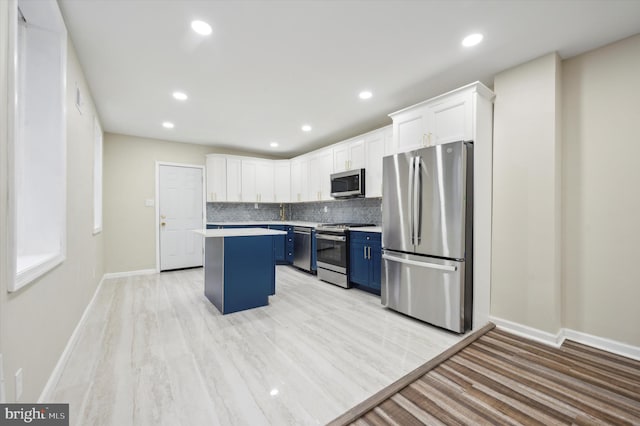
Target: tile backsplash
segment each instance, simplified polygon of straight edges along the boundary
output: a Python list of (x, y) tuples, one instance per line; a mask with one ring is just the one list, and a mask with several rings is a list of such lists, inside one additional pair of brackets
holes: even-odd
[[(274, 203), (243, 203), (219, 202), (215, 203), (207, 202), (207, 222), (228, 222), (251, 221), (280, 221), (280, 204)], [(289, 204), (284, 204), (285, 210), (285, 218), (289, 218)]]
[[(323, 223), (356, 222), (361, 223), (369, 223), (380, 226), (382, 220), (381, 203), (381, 198), (353, 198), (355, 199), (336, 200), (317, 202), (310, 202), (290, 204), (284, 204), (286, 220), (305, 221)], [(263, 221), (280, 220), (280, 204), (274, 203), (222, 203), (207, 203), (207, 222)]]
[(339, 223), (343, 222), (366, 223), (370, 223), (376, 225), (380, 225), (382, 221), (381, 198), (354, 198), (352, 199), (337, 200), (318, 202), (313, 202), (290, 204), (291, 214), (291, 220), (307, 221), (323, 223)]

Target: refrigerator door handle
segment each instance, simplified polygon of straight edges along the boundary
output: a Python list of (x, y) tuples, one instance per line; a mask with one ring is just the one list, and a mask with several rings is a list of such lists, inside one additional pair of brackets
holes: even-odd
[(415, 225), (414, 202), (415, 204), (414, 195), (414, 183), (415, 174), (414, 170), (415, 164), (415, 157), (412, 157), (410, 166), (408, 184), (409, 215), (410, 222), (411, 244), (414, 245), (416, 244), (415, 239)]
[(407, 259), (400, 258), (383, 254), (382, 257), (385, 260), (416, 266), (433, 269), (443, 270), (444, 271), (453, 272), (457, 271), (457, 266), (443, 265), (426, 262), (420, 262)]
[(419, 225), (420, 215), (421, 196), (420, 189), (420, 157), (418, 156), (412, 158), (413, 166), (412, 187), (413, 191), (412, 198), (412, 209), (411, 213), (412, 219), (412, 240), (414, 245), (418, 245), (420, 243), (419, 238), (419, 233), (420, 223)]
[(415, 210), (415, 220), (417, 223), (416, 229), (415, 244), (420, 246), (421, 242), (422, 214), (422, 185), (421, 162), (421, 157), (417, 156), (415, 159), (415, 184), (414, 182), (415, 190), (414, 188), (415, 193), (414, 194), (417, 206)]

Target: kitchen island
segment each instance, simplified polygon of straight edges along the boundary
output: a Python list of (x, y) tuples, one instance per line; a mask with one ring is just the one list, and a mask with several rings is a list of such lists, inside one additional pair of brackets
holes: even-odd
[(233, 229), (210, 229), (193, 231), (205, 237), (204, 294), (222, 314), (226, 314), (267, 305), (269, 295), (275, 295), (275, 261), (273, 247), (273, 236), (286, 235), (286, 231), (260, 228), (235, 228)]

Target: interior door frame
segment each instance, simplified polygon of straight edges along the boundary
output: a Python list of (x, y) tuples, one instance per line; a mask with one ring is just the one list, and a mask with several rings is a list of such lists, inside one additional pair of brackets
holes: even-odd
[(159, 215), (160, 199), (159, 201), (160, 188), (159, 175), (161, 166), (168, 166), (192, 168), (201, 169), (202, 173), (202, 190), (203, 212), (203, 229), (206, 225), (206, 190), (205, 186), (206, 182), (206, 170), (204, 165), (198, 165), (172, 162), (156, 161), (155, 164), (155, 215), (156, 257), (156, 273), (160, 273), (160, 228)]

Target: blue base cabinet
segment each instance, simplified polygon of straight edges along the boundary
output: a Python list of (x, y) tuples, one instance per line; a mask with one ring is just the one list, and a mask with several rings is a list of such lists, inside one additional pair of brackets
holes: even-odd
[(316, 232), (315, 227), (313, 230), (312, 228), (311, 241), (311, 272), (315, 274), (316, 272), (317, 274), (317, 245)]
[(381, 246), (381, 233), (357, 232), (350, 232), (350, 240), (349, 281), (357, 287), (374, 293), (379, 295), (381, 290), (381, 257), (382, 253)]
[(294, 256), (294, 233), (293, 226), (287, 225), (285, 230), (287, 231), (285, 247), (285, 259), (287, 264), (293, 264)]
[[(274, 250), (275, 260), (277, 264), (287, 264), (286, 252), (287, 254), (287, 239), (288, 235), (279, 235), (274, 237)], [(271, 229), (283, 231), (287, 231), (288, 226), (284, 225), (268, 225), (268, 229)]]

